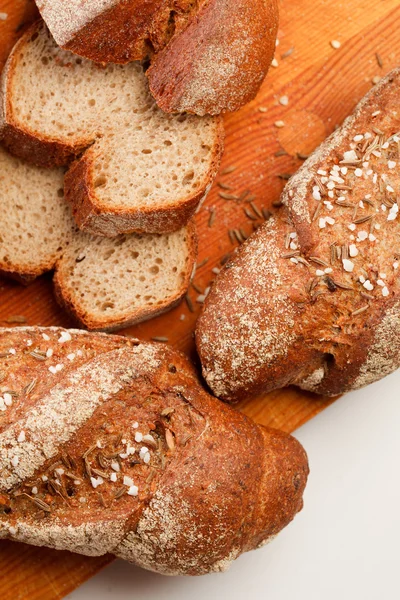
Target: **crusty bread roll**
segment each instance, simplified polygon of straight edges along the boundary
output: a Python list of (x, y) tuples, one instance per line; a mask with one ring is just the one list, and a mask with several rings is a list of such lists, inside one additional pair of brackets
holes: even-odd
[(306, 162), (285, 188), (282, 198), (284, 205), (279, 215), (257, 231), (243, 246), (219, 276), (206, 302), (197, 327), (197, 344), (207, 382), (217, 396), (231, 400), (292, 384), (320, 394), (335, 395), (364, 386), (385, 376), (400, 367), (399, 207), (400, 201), (400, 115), (398, 104), (400, 69), (396, 69), (371, 90), (339, 130), (334, 132)]
[(225, 570), (240, 553), (253, 549), (272, 539), (300, 510), (308, 472), (307, 458), (300, 444), (288, 434), (262, 427), (208, 395), (200, 385), (194, 370), (185, 357), (165, 345), (144, 343), (128, 338), (53, 328), (33, 328), (1, 329), (0, 334), (1, 387), (0, 406), (0, 537), (95, 556), (110, 553), (159, 573), (196, 575)]
[(59, 46), (97, 62), (125, 64), (130, 61), (151, 58), (151, 67), (148, 72), (152, 92), (159, 106), (167, 112), (189, 112), (201, 115), (236, 110), (255, 96), (267, 72), (273, 57), (278, 23), (277, 0), (149, 0), (62, 0), (36, 0), (39, 10)]

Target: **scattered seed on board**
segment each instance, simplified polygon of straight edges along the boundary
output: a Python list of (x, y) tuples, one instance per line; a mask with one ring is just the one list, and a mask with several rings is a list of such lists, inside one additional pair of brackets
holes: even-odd
[(285, 52), (286, 53), (281, 54), (281, 59), (284, 59), (292, 55), (294, 51), (294, 47), (293, 47), (289, 49)]
[(332, 48), (337, 49), (339, 49), (341, 47), (341, 43), (337, 40), (333, 40), (329, 43), (331, 44)]
[(168, 337), (160, 336), (153, 336), (155, 337), (151, 337), (151, 340), (155, 342), (166, 343), (170, 340), (169, 339)]
[(286, 125), (285, 124), (283, 120), (278, 120), (274, 122), (274, 126), (277, 128), (282, 128)]
[(230, 166), (221, 171), (221, 175), (224, 175), (229, 174), (235, 171), (238, 168), (235, 166)]
[(210, 214), (208, 222), (208, 226), (210, 229), (213, 225), (215, 221), (216, 215), (216, 211), (213, 207), (211, 210), (210, 208)]

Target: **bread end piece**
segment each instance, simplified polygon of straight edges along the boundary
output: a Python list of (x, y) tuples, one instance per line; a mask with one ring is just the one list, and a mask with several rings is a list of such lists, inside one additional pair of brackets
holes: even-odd
[(166, 47), (156, 55), (147, 73), (151, 91), (159, 107), (166, 112), (187, 112), (199, 115), (215, 115), (229, 111), (236, 111), (255, 97), (267, 73), (275, 52), (275, 43), (278, 25), (278, 8), (276, 0), (211, 0), (202, 5), (198, 13), (189, 23), (185, 30), (174, 37)]

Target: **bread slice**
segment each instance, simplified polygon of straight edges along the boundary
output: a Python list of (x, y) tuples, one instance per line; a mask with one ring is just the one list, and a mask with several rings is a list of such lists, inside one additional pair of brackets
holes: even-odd
[(190, 222), (186, 227), (176, 232), (162, 235), (156, 234), (120, 236), (116, 238), (93, 237), (86, 234), (77, 235), (71, 245), (64, 253), (62, 259), (57, 264), (54, 280), (57, 299), (76, 319), (82, 325), (90, 330), (110, 331), (131, 325), (163, 313), (179, 302), (188, 289), (196, 255), (196, 239), (194, 222)]
[(292, 384), (320, 394), (335, 395), (375, 382), (400, 367), (400, 217), (400, 115), (398, 104), (400, 69), (395, 69), (372, 89), (342, 126), (330, 136), (291, 179), (282, 195), (284, 206), (281, 215), (273, 219), (254, 234), (220, 275), (209, 295), (197, 327), (197, 342), (205, 377), (212, 390), (222, 398), (233, 400)]
[(90, 233), (112, 237), (121, 233), (139, 232), (162, 233), (176, 231), (186, 224), (206, 194), (218, 170), (223, 146), (223, 125), (220, 119), (182, 115), (166, 115), (158, 109), (150, 95), (142, 66), (138, 62), (123, 66), (100, 66), (58, 48), (44, 25), (40, 23), (33, 26), (17, 43), (9, 58), (3, 75), (0, 132), (4, 144), (11, 153), (40, 166), (50, 167), (64, 165), (77, 158), (65, 179), (65, 195), (72, 206), (74, 216), (80, 228)]
[(78, 230), (72, 217), (70, 207), (63, 197), (63, 171), (39, 168), (25, 163), (9, 154), (0, 147), (0, 200), (2, 204), (2, 214), (0, 218), (0, 273), (27, 283), (46, 271), (55, 270), (54, 280), (57, 298), (86, 328), (109, 330), (138, 322), (161, 313), (179, 301), (188, 288), (196, 256), (196, 242), (195, 227), (192, 221), (179, 231), (168, 234), (132, 234), (111, 239), (85, 234)]
[(2, 275), (14, 278), (24, 283), (28, 283), (43, 273), (52, 269), (72, 240), (76, 228), (69, 205), (63, 199), (63, 169), (49, 170), (32, 166), (10, 155), (0, 147), (0, 203), (1, 207), (0, 230), (0, 271)]

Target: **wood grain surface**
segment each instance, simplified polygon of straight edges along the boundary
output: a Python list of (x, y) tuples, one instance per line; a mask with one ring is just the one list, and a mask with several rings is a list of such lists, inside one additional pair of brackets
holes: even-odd
[[(226, 116), (226, 150), (220, 174), (203, 208), (197, 217), (200, 251), (194, 288), (189, 291), (193, 313), (185, 302), (166, 315), (125, 331), (145, 340), (164, 335), (176, 347), (186, 352), (195, 360), (193, 329), (202, 304), (197, 301), (215, 275), (212, 270), (220, 268), (222, 259), (232, 252), (239, 243), (229, 239), (228, 230), (241, 230), (246, 237), (261, 220), (256, 216), (261, 209), (274, 210), (285, 181), (300, 165), (302, 161), (351, 111), (375, 80), (400, 63), (400, 6), (398, 0), (285, 0), (280, 2), (281, 18), (276, 55), (278, 66), (272, 69), (257, 99), (236, 114)], [(112, 560), (109, 556), (95, 559), (2, 541), (0, 545), (0, 599), (5, 600), (49, 600), (63, 597)], [(72, 326), (72, 322), (57, 305), (52, 295), (51, 276), (47, 275), (26, 288), (0, 279), (0, 325), (14, 326), (17, 319), (31, 325), (51, 325)], [(291, 388), (274, 392), (265, 397), (244, 402), (238, 407), (260, 423), (292, 431), (324, 409), (332, 400), (316, 397)], [(26, 23), (36, 16), (33, 0), (0, 0), (0, 55), (1, 64)], [(339, 48), (333, 48), (331, 41), (341, 42)], [(252, 197), (256, 210), (249, 204)]]

